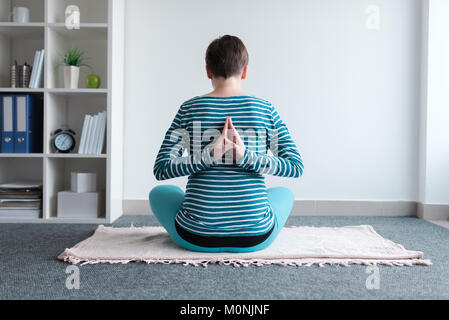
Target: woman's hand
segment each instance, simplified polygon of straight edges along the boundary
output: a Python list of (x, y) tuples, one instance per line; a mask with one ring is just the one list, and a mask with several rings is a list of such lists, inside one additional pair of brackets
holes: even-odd
[(226, 142), (232, 145), (233, 153), (233, 160), (234, 158), (237, 164), (244, 156), (246, 149), (246, 147), (238, 132), (233, 125), (232, 121), (230, 117), (228, 117), (227, 120), (227, 126), (228, 124), (227, 133), (227, 137)]
[(224, 127), (220, 136), (216, 141), (212, 149), (212, 153), (216, 162), (219, 162), (223, 156), (223, 155), (232, 150), (232, 156), (233, 162), (238, 163), (243, 157), (245, 153), (246, 149), (245, 145), (237, 131), (233, 125), (230, 117), (227, 117)]
[(231, 145), (228, 141), (228, 143), (226, 143), (228, 133), (228, 119), (230, 118), (227, 118), (221, 134), (215, 142), (212, 148), (212, 154), (214, 158), (215, 162), (219, 163), (221, 160), (224, 154), (233, 149), (232, 143)]

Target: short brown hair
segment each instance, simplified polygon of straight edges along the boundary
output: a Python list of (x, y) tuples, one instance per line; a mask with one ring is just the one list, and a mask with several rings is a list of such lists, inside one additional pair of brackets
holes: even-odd
[(248, 64), (249, 58), (247, 50), (242, 41), (237, 37), (229, 35), (225, 35), (218, 38), (211, 42), (206, 51), (206, 57), (205, 55), (206, 64), (214, 77), (223, 77), (226, 79), (229, 77), (240, 74), (243, 68)]

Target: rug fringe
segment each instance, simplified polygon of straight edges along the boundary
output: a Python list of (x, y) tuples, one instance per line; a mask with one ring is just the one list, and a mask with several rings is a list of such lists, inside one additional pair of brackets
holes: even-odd
[(126, 264), (130, 262), (145, 262), (148, 264), (182, 264), (185, 266), (201, 266), (206, 267), (210, 264), (227, 265), (231, 265), (235, 267), (262, 266), (267, 265), (294, 266), (308, 266), (316, 265), (323, 267), (326, 265), (338, 265), (347, 267), (352, 264), (361, 265), (376, 265), (399, 266), (426, 265), (425, 266), (433, 265), (429, 259), (422, 259), (418, 258), (410, 259), (383, 260), (369, 259), (344, 259), (318, 258), (288, 259), (252, 259), (248, 260), (242, 259), (219, 259), (199, 260), (177, 259), (144, 259), (140, 258), (124, 259), (92, 259), (80, 258), (70, 254), (69, 250), (65, 250), (58, 258), (66, 262), (73, 264), (81, 263), (81, 265), (104, 263), (117, 264)]

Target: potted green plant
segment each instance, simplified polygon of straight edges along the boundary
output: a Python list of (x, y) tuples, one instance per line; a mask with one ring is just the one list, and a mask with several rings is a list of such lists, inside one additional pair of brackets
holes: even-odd
[(77, 48), (68, 49), (64, 55), (62, 64), (64, 67), (64, 87), (71, 89), (77, 89), (79, 80), (80, 67), (86, 67), (90, 68), (90, 66), (83, 62), (87, 59), (84, 56), (84, 51), (82, 51)]

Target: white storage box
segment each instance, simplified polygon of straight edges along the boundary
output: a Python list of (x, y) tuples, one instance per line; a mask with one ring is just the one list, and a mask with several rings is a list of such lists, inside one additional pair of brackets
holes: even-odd
[(96, 192), (96, 173), (92, 172), (71, 172), (71, 191), (74, 192)]
[(103, 212), (102, 199), (102, 193), (98, 192), (79, 193), (75, 192), (67, 191), (58, 192), (57, 203), (57, 216), (61, 218), (98, 218), (101, 212)]

